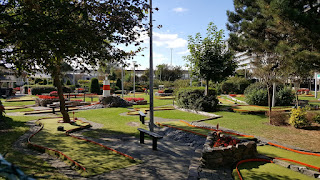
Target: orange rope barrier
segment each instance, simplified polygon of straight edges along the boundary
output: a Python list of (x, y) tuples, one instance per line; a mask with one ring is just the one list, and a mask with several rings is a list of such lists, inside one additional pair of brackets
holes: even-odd
[(246, 160), (242, 160), (237, 163), (236, 168), (237, 173), (240, 179), (241, 180), (243, 180), (242, 176), (238, 168), (239, 165), (246, 162), (264, 162), (273, 163), (273, 161), (266, 159), (244, 159)]
[(307, 152), (300, 151), (289, 148), (276, 144), (269, 142), (268, 143), (268, 144), (274, 146), (287, 150), (298, 153), (303, 154), (317, 156), (319, 156), (320, 158), (320, 154)]

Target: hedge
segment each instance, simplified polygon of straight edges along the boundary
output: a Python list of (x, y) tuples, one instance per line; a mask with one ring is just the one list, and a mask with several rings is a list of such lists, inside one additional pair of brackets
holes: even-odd
[[(25, 89), (25, 92), (29, 92), (27, 90), (27, 88), (31, 88), (31, 94), (34, 95), (39, 95), (49, 93), (53, 91), (57, 91), (57, 88), (53, 86), (47, 85), (24, 85), (26, 86), (21, 87)], [(63, 87), (63, 92), (66, 93), (71, 93), (71, 89), (67, 87)]]
[(176, 93), (176, 100), (179, 107), (189, 109), (195, 110), (213, 112), (211, 111), (216, 111), (218, 102), (218, 100), (216, 96), (217, 94), (216, 90), (212, 88), (209, 88), (209, 91), (208, 96), (204, 96), (205, 88), (203, 87), (195, 87), (191, 88), (180, 88)]

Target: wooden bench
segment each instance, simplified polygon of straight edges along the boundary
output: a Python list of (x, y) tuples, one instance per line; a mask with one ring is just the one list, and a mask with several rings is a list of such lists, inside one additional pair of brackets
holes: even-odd
[(52, 113), (55, 114), (55, 108), (59, 107), (55, 104), (49, 104), (48, 107), (51, 108), (52, 108)]
[(145, 122), (145, 120), (146, 114), (145, 114), (141, 111), (139, 111), (139, 115), (141, 123), (144, 124)]
[(151, 138), (152, 136), (153, 144), (152, 143), (153, 150), (157, 150), (157, 140), (162, 138), (164, 137), (159, 135), (159, 134), (152, 132), (149, 131), (141, 128), (138, 128), (138, 129), (140, 132), (140, 143), (143, 144), (144, 144), (144, 135), (146, 134), (150, 136)]

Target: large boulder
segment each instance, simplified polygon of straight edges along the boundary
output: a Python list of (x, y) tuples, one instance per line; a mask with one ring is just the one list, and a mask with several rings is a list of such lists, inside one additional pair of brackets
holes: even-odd
[(108, 107), (127, 107), (133, 105), (123, 99), (117, 96), (110, 96), (106, 97), (100, 96), (99, 98), (99, 102), (105, 106)]

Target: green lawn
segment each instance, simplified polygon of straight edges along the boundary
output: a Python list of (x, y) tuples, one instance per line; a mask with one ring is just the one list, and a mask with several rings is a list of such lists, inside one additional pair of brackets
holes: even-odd
[[(258, 162), (248, 162), (239, 165), (239, 169), (243, 179), (248, 180), (258, 180), (256, 179), (263, 180), (309, 180), (314, 179), (310, 177), (283, 167), (272, 163)], [(240, 179), (236, 171), (234, 169), (233, 174), (235, 180), (239, 180)]]
[(264, 146), (258, 146), (257, 149), (260, 154), (263, 154), (271, 157), (275, 157), (291, 159), (305, 163), (311, 165), (318, 167), (320, 167), (320, 158), (319, 156), (315, 156), (302, 154), (297, 153), (283, 149), (268, 145)]
[(4, 127), (0, 127), (0, 129), (8, 129), (8, 131), (0, 131), (0, 153), (2, 154), (7, 153), (5, 157), (9, 162), (13, 163), (22, 169), (25, 173), (30, 175), (34, 174), (38, 176), (49, 176), (49, 179), (68, 179), (67, 177), (59, 173), (56, 169), (52, 167), (46, 162), (36, 156), (26, 155), (15, 150), (14, 150), (12, 146), (15, 141), (29, 129), (25, 124), (25, 122), (32, 120), (38, 119), (39, 117), (15, 116), (10, 117), (6, 117), (5, 120), (8, 126)]
[[(104, 125), (103, 128), (95, 131), (90, 131), (85, 133), (85, 135), (93, 137), (99, 137), (101, 133), (102, 134), (123, 134), (134, 135), (138, 136), (139, 132), (136, 127), (132, 126), (130, 126), (126, 123), (132, 122), (136, 122), (140, 124), (141, 124), (139, 120), (139, 116), (122, 116), (119, 114), (123, 113), (128, 112), (128, 109), (124, 108), (103, 108), (105, 109), (100, 109), (81, 111), (75, 113), (76, 117), (82, 117), (94, 122), (100, 123)], [(142, 125), (141, 125), (141, 127), (146, 127)]]
[[(223, 116), (222, 118), (214, 119), (215, 120), (206, 121), (206, 123), (216, 126), (217, 122), (222, 127), (223, 127), (247, 134), (265, 138), (272, 140), (278, 141), (283, 143), (317, 152), (320, 151), (320, 143), (319, 145), (320, 138), (319, 136), (315, 136), (312, 131), (301, 130), (288, 126), (275, 126), (269, 125), (269, 121), (267, 117), (263, 115), (256, 115), (242, 114), (230, 112), (214, 112), (214, 114)], [(287, 136), (290, 135), (290, 138)], [(308, 141), (308, 143), (305, 142)]]
[(116, 169), (123, 168), (128, 166), (137, 164), (138, 162), (123, 156), (92, 143), (83, 140), (79, 140), (65, 135), (65, 132), (57, 131), (57, 126), (64, 126), (65, 130), (76, 128), (81, 124), (72, 125), (67, 123), (62, 124), (57, 122), (58, 118), (53, 119), (46, 119), (41, 121), (44, 125), (44, 129), (31, 139), (33, 143), (60, 151), (78, 163), (86, 168), (86, 172), (81, 172), (81, 175), (86, 176), (95, 175), (105, 173)]
[(209, 118), (208, 116), (200, 115), (192, 113), (180, 111), (181, 110), (166, 110), (162, 111), (155, 111), (154, 114), (155, 117), (159, 117), (169, 119), (175, 119), (184, 120), (193, 121), (205, 119)]
[(21, 106), (30, 105), (34, 105), (35, 103), (35, 101), (29, 101), (15, 102), (8, 102), (2, 101), (2, 102), (4, 106), (4, 107), (9, 106)]
[(17, 112), (29, 112), (35, 110), (31, 108), (24, 108), (22, 109), (9, 110), (5, 110), (6, 113)]
[(234, 98), (241, 101), (245, 101), (245, 96), (237, 96), (235, 97)]

